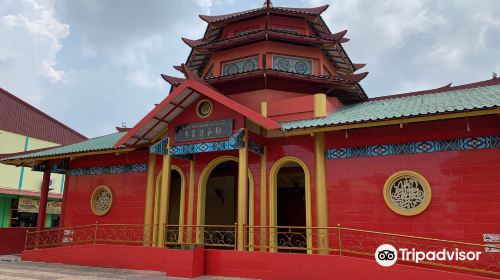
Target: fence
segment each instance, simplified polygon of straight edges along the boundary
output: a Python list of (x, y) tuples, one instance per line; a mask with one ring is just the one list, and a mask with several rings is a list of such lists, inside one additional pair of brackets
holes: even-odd
[[(358, 256), (372, 258), (378, 246), (382, 244), (390, 244), (399, 249), (406, 248), (410, 254), (414, 251), (428, 252), (432, 251), (437, 252), (445, 250), (449, 252), (481, 252), (479, 260), (472, 261), (465, 259), (437, 259), (419, 261), (421, 265), (474, 272), (500, 276), (500, 246), (487, 245), (415, 236), (341, 227), (294, 227), (272, 226), (250, 226), (244, 225), (244, 250), (252, 251), (256, 250), (263, 251), (288, 253), (289, 252), (314, 254)], [(26, 233), (25, 250), (82, 244), (114, 244), (148, 246), (155, 246), (158, 229), (157, 225), (96, 224)], [(237, 224), (232, 225), (167, 225), (165, 229), (165, 235), (163, 247), (178, 248), (201, 246), (220, 249), (224, 248), (236, 250)], [(406, 259), (398, 258), (398, 261), (412, 264), (416, 262), (411, 258)]]

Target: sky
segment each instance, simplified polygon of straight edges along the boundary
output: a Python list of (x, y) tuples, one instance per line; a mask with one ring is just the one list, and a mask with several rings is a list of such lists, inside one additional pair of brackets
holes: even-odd
[[(160, 74), (181, 75), (171, 67), (185, 62), (190, 50), (179, 38), (197, 39), (202, 37), (207, 24), (199, 18), (198, 14), (215, 15), (261, 7), (263, 0), (119, 0), (87, 0), (75, 1), (53, 0), (0, 0), (0, 86), (88, 137), (94, 137), (115, 132), (115, 126), (133, 126), (169, 93), (169, 85), (161, 79)], [(372, 97), (439, 87), (451, 82), (455, 85), (490, 79), (493, 72), (500, 73), (500, 4), (495, 0), (273, 0), (274, 6), (309, 7), (330, 4), (329, 9), (322, 14), (333, 33), (348, 29), (347, 37), (352, 39), (343, 45), (353, 62), (368, 64), (363, 70), (371, 73), (361, 83), (368, 95)]]

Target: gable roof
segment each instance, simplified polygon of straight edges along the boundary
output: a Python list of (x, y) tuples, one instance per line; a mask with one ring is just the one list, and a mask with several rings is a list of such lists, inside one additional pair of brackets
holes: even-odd
[[(282, 128), (278, 123), (235, 101), (225, 96), (209, 85), (200, 79), (196, 78), (192, 73), (188, 72), (186, 80), (181, 83), (159, 104), (121, 138), (116, 144), (116, 146), (125, 145), (131, 145), (148, 144), (153, 140), (161, 133), (167, 129), (169, 123), (183, 112), (185, 108), (189, 106), (201, 96), (205, 96), (235, 111), (251, 120), (257, 124), (269, 130)], [(167, 81), (169, 78), (164, 77)]]
[(86, 137), (60, 122), (53, 118), (4, 89), (0, 87), (0, 129), (6, 131), (22, 135), (27, 135), (30, 137), (58, 144), (65, 145), (85, 140)]
[(441, 114), (476, 110), (491, 109), (495, 109), (500, 108), (500, 78), (490, 80), (466, 85), (453, 87), (447, 86), (433, 90), (429, 90), (398, 95), (379, 97), (363, 102), (345, 105), (328, 116), (322, 118), (293, 121), (280, 123), (285, 131), (286, 130), (324, 126), (339, 125), (384, 120)]

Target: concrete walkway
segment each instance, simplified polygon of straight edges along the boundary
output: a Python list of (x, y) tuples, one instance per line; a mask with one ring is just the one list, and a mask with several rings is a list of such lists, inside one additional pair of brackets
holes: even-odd
[[(148, 279), (159, 280), (180, 279), (182, 278), (174, 278), (165, 276), (165, 273), (153, 271), (143, 271), (120, 269), (93, 267), (70, 265), (46, 263), (28, 262), (21, 261), (19, 256), (11, 255), (13, 256), (0, 256), (0, 280), (6, 279), (13, 280), (23, 279), (28, 280), (36, 279), (39, 280), (64, 280), (83, 279), (87, 280), (96, 279), (134, 279), (139, 280)], [(243, 279), (241, 278), (215, 277), (212, 276), (204, 276), (196, 279), (210, 280)]]

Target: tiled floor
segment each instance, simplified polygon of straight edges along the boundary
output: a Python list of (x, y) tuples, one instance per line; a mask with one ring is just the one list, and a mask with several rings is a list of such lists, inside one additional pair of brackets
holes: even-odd
[[(180, 279), (165, 276), (163, 272), (147, 271), (140, 271), (119, 269), (92, 267), (47, 263), (25, 262), (20, 261), (19, 256), (0, 256), (0, 280), (6, 279), (13, 280), (30, 280), (34, 279), (41, 280), (50, 280), (103, 279), (135, 279), (139, 280), (148, 279), (166, 280), (171, 279)], [(218, 280), (241, 279), (239, 278), (215, 277), (209, 276), (205, 276), (196, 279), (211, 280)]]

